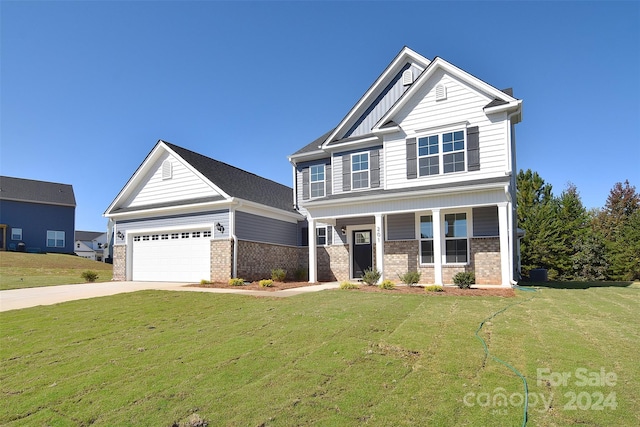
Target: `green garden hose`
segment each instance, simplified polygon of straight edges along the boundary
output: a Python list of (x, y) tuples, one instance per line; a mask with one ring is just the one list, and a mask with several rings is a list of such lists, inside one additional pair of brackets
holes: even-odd
[[(516, 375), (522, 379), (524, 390), (524, 396), (523, 419), (522, 427), (525, 427), (527, 422), (528, 402), (528, 385), (525, 377), (516, 369), (508, 363), (490, 354), (485, 340), (481, 337), (478, 334), (486, 322), (515, 305), (518, 305), (531, 300), (536, 296), (534, 295), (527, 299), (519, 302), (510, 304), (483, 320), (479, 325), (475, 333), (476, 338), (480, 340), (484, 349), (485, 355), (500, 363), (513, 371)], [(537, 292), (536, 288), (528, 288), (516, 286), (513, 288), (525, 292)]]

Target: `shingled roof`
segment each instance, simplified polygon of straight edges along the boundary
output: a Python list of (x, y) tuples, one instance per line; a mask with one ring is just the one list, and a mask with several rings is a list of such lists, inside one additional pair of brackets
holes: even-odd
[(35, 203), (49, 204), (76, 207), (76, 202), (72, 185), (11, 177), (4, 176), (0, 176), (0, 200), (17, 201)]
[(228, 195), (294, 213), (293, 202), (293, 189), (289, 187), (230, 165), (167, 142), (162, 141), (172, 150)]

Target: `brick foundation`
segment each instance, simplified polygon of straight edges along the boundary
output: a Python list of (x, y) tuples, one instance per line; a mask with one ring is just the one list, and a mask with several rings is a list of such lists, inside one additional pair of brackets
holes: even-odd
[(301, 266), (298, 264), (299, 254), (299, 248), (290, 246), (244, 241), (240, 240), (238, 243), (238, 253), (237, 276), (246, 280), (258, 280), (271, 278), (271, 269), (281, 268), (287, 271), (288, 278), (292, 278), (294, 271)]

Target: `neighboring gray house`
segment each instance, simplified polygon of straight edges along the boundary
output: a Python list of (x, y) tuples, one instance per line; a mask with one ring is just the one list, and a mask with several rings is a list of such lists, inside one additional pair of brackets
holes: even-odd
[(290, 156), (296, 178), (294, 183), (296, 207), (307, 218), (309, 239), (322, 235), (321, 244), (309, 246), (309, 278), (311, 282), (318, 280), (347, 280), (361, 277), (365, 269), (374, 268), (382, 273), (382, 279), (393, 279), (410, 270), (420, 270), (423, 283), (450, 284), (455, 273), (466, 271), (474, 271), (477, 283), (510, 286), (518, 274), (518, 240), (515, 216), (515, 125), (521, 121), (522, 101), (514, 98), (511, 90), (501, 91), (440, 58), (429, 60), (405, 46), (356, 104), (333, 129)]
[(0, 176), (0, 250), (19, 250), (29, 252), (36, 252), (73, 253), (74, 244), (75, 214), (76, 203), (73, 187), (68, 184), (50, 182), (4, 176)]
[(75, 254), (81, 257), (97, 261), (104, 261), (104, 251), (107, 241), (107, 236), (106, 232), (76, 231), (75, 234)]
[[(285, 268), (291, 272), (299, 267), (298, 224), (303, 218), (293, 208), (291, 188), (164, 141), (160, 140), (107, 209), (104, 215), (111, 220), (114, 235), (113, 258), (115, 280), (183, 281), (196, 282), (202, 280), (227, 281), (231, 276), (254, 280), (270, 277), (271, 268)], [(306, 263), (306, 252), (302, 259)]]

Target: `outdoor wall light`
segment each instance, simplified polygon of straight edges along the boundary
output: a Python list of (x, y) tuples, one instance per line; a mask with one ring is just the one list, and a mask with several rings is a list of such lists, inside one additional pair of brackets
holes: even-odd
[(218, 232), (223, 233), (225, 229), (223, 225), (218, 222), (218, 223), (215, 224), (215, 226), (218, 231)]
[(346, 226), (342, 226), (341, 229), (342, 234), (345, 235), (346, 235)]
[(118, 231), (117, 234), (118, 239), (123, 240), (125, 236), (124, 235), (121, 231)]

